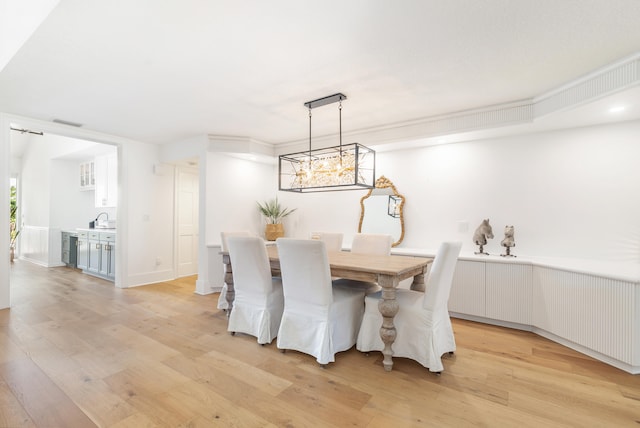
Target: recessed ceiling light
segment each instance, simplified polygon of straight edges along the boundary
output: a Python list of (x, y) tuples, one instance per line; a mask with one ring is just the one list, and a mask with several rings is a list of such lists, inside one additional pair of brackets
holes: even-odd
[(625, 107), (623, 106), (616, 106), (609, 109), (609, 113), (619, 113), (624, 111), (625, 109)]

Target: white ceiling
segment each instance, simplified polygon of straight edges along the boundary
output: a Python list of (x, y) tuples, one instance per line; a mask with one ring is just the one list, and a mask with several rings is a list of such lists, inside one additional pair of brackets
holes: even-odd
[[(274, 145), (308, 139), (308, 118), (304, 102), (342, 91), (349, 98), (343, 102), (343, 131), (348, 133), (383, 127), (393, 130), (396, 124), (537, 97), (610, 64), (640, 53), (640, 1), (636, 0), (351, 0), (243, 0), (135, 0), (62, 0), (0, 73), (0, 111), (47, 121), (58, 119), (80, 123), (88, 129), (161, 145), (205, 134), (246, 137)], [(552, 115), (526, 127), (534, 129), (640, 118), (639, 94), (637, 88), (614, 95), (630, 108), (616, 119), (606, 118), (604, 109), (613, 101), (601, 98), (598, 104)], [(314, 110), (314, 136), (337, 132), (337, 110), (328, 106)]]

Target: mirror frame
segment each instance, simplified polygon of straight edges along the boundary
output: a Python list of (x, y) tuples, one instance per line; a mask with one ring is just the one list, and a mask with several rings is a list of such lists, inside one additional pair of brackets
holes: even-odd
[(400, 238), (392, 244), (392, 248), (398, 246), (403, 240), (405, 232), (404, 223), (404, 210), (403, 210), (406, 199), (403, 195), (398, 192), (394, 184), (383, 175), (376, 180), (374, 188), (369, 190), (367, 194), (360, 199), (361, 212), (358, 229), (358, 233), (362, 233), (362, 226), (365, 214), (365, 210), (364, 201), (373, 195), (376, 189), (390, 189), (392, 193), (384, 193), (387, 194), (392, 194), (402, 199), (401, 200), (399, 211), (399, 215), (401, 230)]

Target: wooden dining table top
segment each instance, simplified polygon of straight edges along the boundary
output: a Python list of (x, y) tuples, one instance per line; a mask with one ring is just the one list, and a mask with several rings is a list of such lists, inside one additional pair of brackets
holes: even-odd
[[(378, 275), (396, 277), (401, 280), (421, 274), (424, 274), (429, 264), (433, 262), (433, 258), (429, 257), (421, 257), (407, 256), (358, 254), (345, 251), (338, 252), (329, 252), (328, 257), (332, 275), (352, 279), (367, 281), (375, 281)], [(272, 268), (279, 268), (279, 256), (276, 246), (268, 246), (267, 250)]]

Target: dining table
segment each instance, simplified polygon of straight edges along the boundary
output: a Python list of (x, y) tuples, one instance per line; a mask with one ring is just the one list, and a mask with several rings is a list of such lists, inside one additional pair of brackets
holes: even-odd
[[(394, 318), (399, 309), (396, 299), (396, 289), (402, 280), (413, 278), (410, 289), (425, 292), (425, 277), (429, 266), (433, 261), (432, 257), (357, 254), (346, 251), (338, 252), (328, 252), (328, 258), (332, 277), (336, 277), (353, 280), (378, 283), (382, 289), (380, 302), (378, 306), (383, 319), (380, 330), (380, 335), (384, 344), (383, 355), (383, 366), (386, 371), (391, 371), (393, 366), (393, 355), (392, 346), (396, 338), (396, 329), (394, 323)], [(227, 288), (228, 315), (232, 310), (235, 293), (233, 282), (232, 267), (228, 253), (222, 253), (225, 266), (225, 281)], [(273, 276), (280, 276), (280, 261), (277, 246), (269, 244), (267, 251)]]

